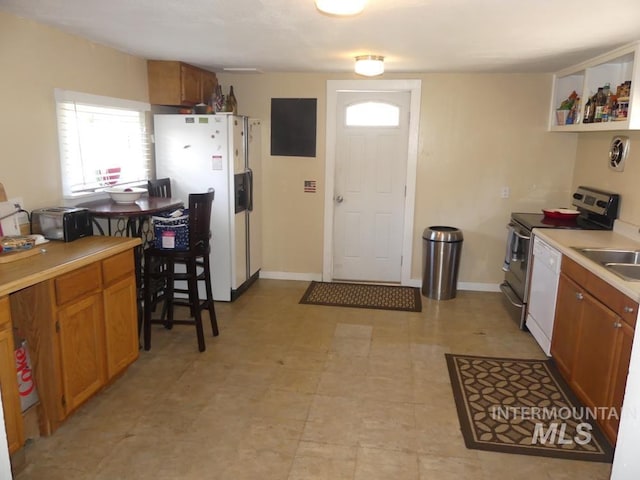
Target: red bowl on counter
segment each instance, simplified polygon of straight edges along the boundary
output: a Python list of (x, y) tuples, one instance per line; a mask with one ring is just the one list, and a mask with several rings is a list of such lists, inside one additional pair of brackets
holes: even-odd
[(555, 209), (544, 209), (542, 210), (545, 216), (545, 217), (557, 219), (572, 219), (577, 217), (581, 213), (577, 210), (561, 208), (557, 208)]

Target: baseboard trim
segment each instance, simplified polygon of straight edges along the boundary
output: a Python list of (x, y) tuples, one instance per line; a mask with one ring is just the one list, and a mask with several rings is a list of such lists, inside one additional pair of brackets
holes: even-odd
[(260, 278), (266, 279), (283, 280), (308, 281), (322, 281), (322, 274), (318, 273), (307, 273), (285, 272), (268, 271), (260, 270)]
[[(304, 273), (284, 272), (268, 271), (260, 270), (260, 278), (268, 279), (283, 280), (308, 281), (322, 281), (322, 273)], [(499, 285), (500, 284), (471, 282), (459, 282), (457, 286), (458, 290), (469, 291), (500, 292)], [(410, 279), (409, 282), (402, 285), (421, 288), (422, 284), (422, 279)]]

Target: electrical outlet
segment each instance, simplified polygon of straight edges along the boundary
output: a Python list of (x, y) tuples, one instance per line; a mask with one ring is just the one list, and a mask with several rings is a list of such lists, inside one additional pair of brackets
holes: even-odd
[(18, 208), (24, 208), (24, 202), (22, 197), (13, 197), (6, 200), (14, 204)]
[(510, 188), (507, 186), (503, 186), (501, 189), (501, 198), (506, 199), (510, 197)]

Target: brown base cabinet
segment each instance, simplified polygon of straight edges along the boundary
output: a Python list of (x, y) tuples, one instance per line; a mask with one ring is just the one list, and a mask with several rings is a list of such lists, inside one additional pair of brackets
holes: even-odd
[(615, 444), (626, 383), (638, 304), (569, 258), (563, 257), (561, 273), (559, 282), (551, 352), (558, 369), (584, 404), (598, 413), (598, 422), (609, 440)]
[(14, 355), (14, 344), (11, 319), (10, 302), (6, 296), (0, 299), (0, 391), (2, 396), (2, 400), (6, 433), (10, 453), (14, 453), (24, 445), (24, 431), (21, 413), (21, 407), (16, 374)]
[(14, 321), (26, 337), (31, 350), (31, 357), (40, 398), (39, 419), (41, 434), (48, 435), (57, 429), (64, 419), (138, 358), (139, 349), (137, 323), (136, 291), (133, 249), (118, 254), (24, 289), (10, 295)]
[(137, 321), (131, 321), (137, 318), (137, 300), (135, 276), (129, 251), (127, 255), (118, 255), (102, 261), (103, 285), (103, 298), (105, 322), (105, 331), (106, 364), (107, 380), (111, 380), (137, 359), (139, 352), (139, 339)]
[(101, 294), (99, 293), (81, 299), (60, 310), (57, 315), (56, 330), (59, 343), (60, 364), (63, 394), (61, 401), (65, 416), (81, 405), (104, 385), (106, 379), (105, 362), (104, 327), (103, 310)]

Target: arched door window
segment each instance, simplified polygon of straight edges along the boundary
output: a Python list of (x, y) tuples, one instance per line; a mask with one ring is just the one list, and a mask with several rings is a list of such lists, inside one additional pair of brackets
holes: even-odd
[(346, 126), (395, 127), (399, 126), (399, 115), (400, 109), (395, 105), (387, 103), (369, 101), (350, 105), (346, 109)]

